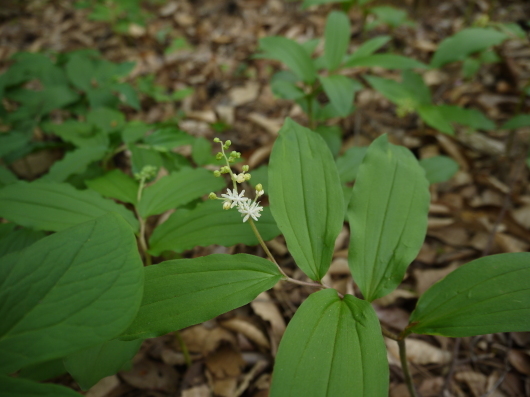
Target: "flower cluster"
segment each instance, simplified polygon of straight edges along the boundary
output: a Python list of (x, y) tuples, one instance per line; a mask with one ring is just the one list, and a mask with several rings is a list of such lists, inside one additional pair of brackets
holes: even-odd
[(214, 176), (219, 177), (224, 174), (229, 174), (233, 184), (233, 189), (227, 189), (227, 194), (222, 194), (219, 198), (214, 192), (210, 193), (209, 198), (223, 200), (223, 209), (227, 210), (236, 207), (243, 217), (243, 222), (246, 222), (250, 217), (257, 222), (264, 208), (260, 205), (257, 199), (263, 195), (264, 191), (261, 184), (256, 185), (256, 192), (254, 200), (244, 196), (245, 190), (239, 192), (237, 184), (241, 184), (251, 179), (251, 175), (249, 172), (249, 165), (242, 166), (242, 172), (238, 173), (234, 173), (231, 168), (230, 164), (235, 162), (235, 160), (241, 157), (241, 153), (233, 151), (227, 156), (225, 152), (232, 143), (228, 140), (223, 143), (219, 138), (215, 138), (213, 142), (221, 143), (221, 152), (217, 153), (216, 158), (219, 160), (225, 159), (227, 165), (220, 167), (219, 170), (214, 171)]

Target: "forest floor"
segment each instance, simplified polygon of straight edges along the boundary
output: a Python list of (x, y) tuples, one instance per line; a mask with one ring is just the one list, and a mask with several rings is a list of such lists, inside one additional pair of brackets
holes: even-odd
[[(171, 91), (192, 86), (194, 94), (180, 102), (157, 103), (150, 99), (143, 99), (141, 111), (125, 110), (128, 119), (158, 122), (180, 115), (180, 128), (197, 137), (229, 139), (253, 168), (266, 163), (278, 131), (287, 116), (306, 126), (308, 121), (299, 106), (290, 101), (275, 98), (268, 84), (273, 71), (282, 67), (278, 62), (254, 58), (259, 38), (278, 34), (301, 41), (323, 36), (326, 17), (333, 6), (320, 6), (302, 10), (299, 3), (276, 0), (180, 0), (147, 7), (153, 14), (145, 26), (133, 25), (126, 34), (116, 34), (111, 23), (89, 20), (89, 11), (75, 8), (70, 1), (36, 1), (0, 12), (0, 71), (8, 66), (10, 56), (19, 51), (58, 53), (87, 48), (96, 49), (111, 61), (133, 61), (137, 63), (129, 79), (154, 73), (157, 83)], [(530, 136), (530, 128), (521, 128), (513, 132), (498, 129), (471, 133), (461, 128), (451, 137), (421, 125), (414, 113), (399, 119), (393, 104), (368, 87), (356, 95), (357, 112), (344, 119), (331, 120), (342, 128), (342, 152), (353, 146), (365, 146), (384, 132), (392, 142), (408, 147), (420, 159), (444, 153), (460, 165), (457, 174), (447, 182), (431, 185), (431, 202), (427, 239), (399, 289), (373, 303), (381, 322), (392, 331), (404, 329), (418, 296), (458, 266), (488, 254), (530, 251), (530, 200), (529, 169), (525, 164)], [(104, 379), (85, 394), (91, 397), (143, 396), (224, 397), (267, 397), (274, 359), (284, 329), (301, 303), (314, 289), (282, 282), (250, 304), (212, 320), (169, 335), (145, 341), (130, 370)], [(407, 351), (415, 383), (421, 396), (530, 397), (530, 333), (509, 333), (454, 339), (436, 336), (412, 336)], [(434, 102), (478, 108), (499, 126), (518, 111), (530, 112), (530, 98), (520, 99), (522, 84), (530, 80), (530, 48), (528, 41), (508, 40), (499, 49), (503, 61), (482, 67), (475, 77), (466, 81), (459, 77), (460, 64), (425, 73), (424, 78), (434, 93)], [(407, 2), (392, 2), (410, 12), (416, 27), (400, 27), (391, 33), (384, 26), (363, 34), (361, 13), (354, 8), (349, 13), (352, 26), (351, 44), (354, 48), (368, 38), (385, 33), (394, 36), (391, 44), (396, 52), (427, 63), (439, 42), (489, 12), (493, 20), (507, 22), (530, 20), (530, 5), (526, 0), (495, 2), (491, 13), (487, 1), (444, 0), (439, 2), (420, 1), (415, 9)], [(348, 229), (346, 225), (338, 238), (327, 284), (343, 292), (356, 292), (347, 264)], [(390, 397), (408, 397), (395, 342), (387, 340), (391, 379)], [(301, 279), (306, 276), (296, 270), (281, 236), (268, 244), (290, 276)], [(264, 256), (260, 247), (209, 247), (186, 252), (187, 257), (219, 253), (246, 252)], [(172, 38), (185, 37), (189, 47), (172, 53), (165, 51)], [(191, 354), (192, 364), (186, 367), (179, 337)], [(70, 377), (62, 377), (52, 381), (79, 389)], [(398, 73), (377, 69), (372, 72), (385, 77), (398, 77)], [(226, 126), (222, 132), (213, 131), (216, 123)]]

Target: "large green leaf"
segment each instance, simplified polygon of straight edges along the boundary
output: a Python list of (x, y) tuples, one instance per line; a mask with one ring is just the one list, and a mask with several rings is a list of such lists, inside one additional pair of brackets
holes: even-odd
[(31, 136), (27, 134), (15, 131), (10, 133), (0, 133), (0, 157), (4, 156), (27, 145), (29, 140), (30, 140)]
[(371, 301), (389, 293), (399, 285), (408, 266), (418, 253), (424, 240), (427, 227), (427, 217), (430, 198), (427, 181), (423, 170), (416, 159), (408, 149), (388, 143), (388, 138), (384, 135), (374, 141), (370, 146), (359, 169), (347, 213), (350, 224), (351, 236), (348, 260), (354, 278), (366, 299)]
[(528, 115), (521, 114), (513, 117), (505, 123), (502, 125), (501, 129), (515, 129), (530, 126), (530, 115)]
[(108, 146), (109, 142), (108, 135), (91, 124), (74, 120), (67, 120), (60, 124), (57, 124), (50, 122), (43, 123), (42, 126), (45, 132), (59, 136), (64, 141), (69, 142), (79, 147), (91, 147)]
[(369, 303), (348, 295), (340, 299), (335, 290), (329, 289), (311, 294), (298, 310), (290, 322), (280, 344), (273, 374), (270, 396), (275, 397), (338, 397), (358, 396), (381, 397), (388, 396), (389, 372), (385, 346), (376, 314)]
[(414, 96), (404, 85), (393, 80), (383, 78), (375, 76), (364, 76), (371, 86), (392, 102), (398, 105), (405, 101), (410, 101), (414, 106), (418, 106), (418, 101)]
[(86, 186), (102, 195), (102, 196), (116, 199), (126, 203), (136, 204), (138, 189), (138, 183), (131, 177), (123, 173), (122, 171), (115, 169), (98, 178), (85, 181)]
[[(205, 246), (215, 244), (225, 246), (230, 246), (241, 243), (247, 245), (257, 245), (258, 241), (251, 229), (250, 225), (242, 222), (240, 214), (234, 209), (226, 211), (222, 209), (221, 201), (209, 201), (201, 204), (192, 210), (179, 209), (169, 217), (167, 221), (156, 228), (150, 239), (150, 252), (157, 255), (167, 250), (181, 252), (197, 246)], [(257, 227), (265, 241), (270, 240), (280, 234), (275, 222), (268, 208), (265, 207), (257, 223)]]
[(323, 139), (316, 133), (299, 125), (288, 117), (280, 131), (272, 151), (269, 166), (269, 178), (271, 210), (280, 230), (284, 235), (291, 254), (300, 268), (313, 280), (320, 280), (326, 273), (329, 267), (334, 248), (334, 243), (343, 223), (343, 197), (338, 172), (332, 155)]
[(142, 217), (159, 214), (170, 209), (176, 208), (213, 191), (219, 190), (226, 185), (225, 179), (215, 177), (212, 172), (202, 168), (193, 169), (189, 168), (185, 168), (180, 171), (171, 174), (162, 178), (144, 190), (143, 194), (138, 206), (138, 211)]
[(103, 158), (106, 152), (107, 148), (103, 146), (97, 146), (93, 147), (84, 147), (71, 152), (66, 153), (63, 159), (54, 163), (47, 174), (42, 177), (42, 180), (53, 182), (63, 182), (71, 175), (83, 173), (90, 164)]
[(350, 23), (347, 15), (342, 12), (332, 11), (328, 16), (325, 29), (325, 40), (324, 57), (329, 71), (333, 71), (341, 64), (347, 49), (350, 39)]
[(356, 179), (359, 168), (363, 160), (367, 150), (367, 147), (352, 147), (346, 151), (343, 155), (336, 160), (336, 163), (340, 178), (341, 183), (353, 182)]
[(468, 55), (488, 48), (499, 44), (509, 37), (505, 34), (500, 32), (492, 28), (480, 28), (476, 27), (464, 29), (452, 36), (443, 40), (439, 45), (431, 61), (431, 66), (435, 68), (440, 67), (448, 63), (456, 61), (463, 61)]
[(328, 96), (332, 104), (336, 109), (339, 114), (343, 117), (345, 117), (351, 112), (354, 96), (356, 92), (363, 88), (362, 84), (357, 81), (341, 75), (333, 75), (329, 76), (320, 76), (319, 78), (323, 86), (324, 90)]
[(316, 71), (313, 62), (307, 52), (301, 45), (294, 41), (284, 37), (267, 37), (260, 39), (260, 49), (264, 51), (264, 57), (280, 61), (286, 65), (301, 79), (307, 83), (313, 83), (316, 77)]
[(133, 232), (130, 227), (118, 214), (107, 215), (44, 238), (27, 248), (0, 258), (0, 315), (2, 319), (0, 326), (0, 371), (10, 373), (28, 365), (61, 357), (116, 337), (130, 325), (138, 310), (141, 301), (143, 285), (143, 269)]
[(103, 378), (114, 374), (121, 370), (128, 365), (141, 346), (143, 340), (123, 341), (115, 339), (115, 340), (108, 341), (71, 354), (64, 358), (64, 367), (72, 376), (83, 390), (87, 390)]
[(0, 238), (0, 257), (8, 254), (14, 252), (19, 251), (31, 245), (42, 238), (46, 236), (44, 232), (31, 230), (31, 229), (24, 228), (12, 232), (7, 235)]
[(145, 285), (143, 302), (137, 317), (131, 326), (120, 338), (128, 340), (158, 336), (202, 322), (246, 304), (253, 300), (258, 294), (271, 288), (281, 279), (282, 275), (274, 264), (262, 258), (245, 254), (229, 255), (218, 254), (190, 259), (183, 259), (168, 261), (145, 268)]
[(530, 253), (506, 253), (480, 258), (462, 266), (434, 285), (421, 296), (411, 317), (407, 333), (442, 335), (452, 337), (462, 337), (503, 332), (530, 331), (530, 268)]
[(424, 68), (428, 66), (412, 58), (391, 54), (375, 54), (364, 57), (357, 57), (349, 58), (347, 62), (343, 65), (346, 67), (378, 67), (392, 69), (401, 69)]
[(45, 383), (38, 383), (30, 380), (0, 375), (0, 397), (79, 397), (80, 394), (71, 389), (60, 385)]
[(111, 200), (105, 199), (95, 192), (87, 190), (80, 191), (65, 183), (48, 183), (40, 181), (29, 183), (23, 181), (3, 187), (0, 191), (0, 216), (20, 225), (38, 230), (57, 231), (97, 218), (109, 212), (115, 212), (124, 217), (134, 230), (138, 229), (138, 222), (132, 213), (120, 205)]

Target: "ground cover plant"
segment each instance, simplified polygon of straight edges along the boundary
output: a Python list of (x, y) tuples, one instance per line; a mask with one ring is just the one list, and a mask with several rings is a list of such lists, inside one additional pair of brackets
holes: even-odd
[[(473, 27), (457, 29), (428, 54), (414, 56), (400, 35), (413, 30), (404, 17), (389, 19), (380, 5), (351, 1), (335, 8), (318, 1), (301, 14), (318, 19), (321, 34), (305, 35), (301, 41), (283, 37), (279, 28), (247, 49), (245, 61), (227, 58), (227, 36), (240, 43), (239, 23), (257, 15), (235, 3), (222, 10), (228, 25), (208, 36), (220, 59), (209, 60), (190, 20), (200, 16), (202, 33), (221, 11), (205, 5), (168, 4), (151, 14), (142, 37), (136, 30), (120, 32), (123, 48), (135, 36), (135, 47), (161, 42), (159, 31), (193, 44), (174, 53), (158, 46), (162, 63), (144, 55), (109, 58), (91, 50), (14, 55), (0, 75), (2, 99), (0, 197), (0, 311), (4, 320), (0, 334), (1, 395), (78, 395), (78, 389), (117, 395), (139, 393), (270, 396), (305, 395), (478, 395), (495, 392), (510, 396), (523, 395), (530, 295), (527, 286), (530, 258), (526, 218), (527, 204), (527, 83), (518, 80), (510, 107), (490, 108), (467, 94), (508, 59), (518, 59), (510, 51), (528, 40), (511, 24), (490, 21), (479, 15)], [(30, 159), (54, 154), (48, 165), (35, 172)], [(379, 8), (380, 24), (367, 31), (371, 11)], [(264, 75), (271, 89), (255, 90)], [(447, 69), (455, 76), (437, 87)], [(485, 42), (461, 39), (479, 33)], [(217, 81), (220, 72), (227, 80)]]

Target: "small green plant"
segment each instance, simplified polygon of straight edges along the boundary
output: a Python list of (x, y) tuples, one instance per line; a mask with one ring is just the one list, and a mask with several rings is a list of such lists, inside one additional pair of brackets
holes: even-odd
[(416, 25), (409, 19), (406, 11), (389, 6), (370, 7), (367, 11), (369, 22), (365, 24), (364, 30), (371, 30), (381, 26), (388, 26), (391, 32), (393, 32), (397, 28), (401, 26), (407, 26), (412, 27)]

